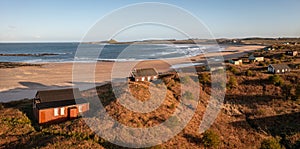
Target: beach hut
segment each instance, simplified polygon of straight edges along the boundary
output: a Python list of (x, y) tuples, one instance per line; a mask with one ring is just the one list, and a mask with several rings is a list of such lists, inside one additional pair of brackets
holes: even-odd
[(40, 124), (50, 123), (64, 121), (70, 119), (77, 118), (78, 115), (89, 110), (89, 104), (86, 99), (83, 99), (78, 88), (68, 88), (70, 89), (50, 90), (45, 90), (37, 91), (35, 98), (33, 100), (33, 111), (37, 121)]
[(267, 46), (262, 49), (265, 51), (272, 51), (276, 49), (271, 46)]
[(273, 74), (278, 73), (287, 73), (291, 71), (289, 70), (291, 70), (289, 66), (285, 64), (270, 64), (268, 67), (268, 72), (271, 73), (275, 73)]
[(235, 65), (242, 65), (243, 62), (242, 59), (232, 59), (230, 60), (229, 61), (229, 62)]
[(252, 62), (259, 62), (264, 61), (264, 57), (255, 57), (254, 55), (250, 55), (249, 57), (249, 61)]
[(133, 81), (149, 81), (156, 80), (158, 77), (158, 73), (155, 68), (143, 68), (139, 69), (134, 69), (131, 73), (131, 77)]
[(286, 51), (286, 55), (293, 56), (297, 56), (298, 52), (299, 51), (295, 51), (289, 50), (291, 51)]

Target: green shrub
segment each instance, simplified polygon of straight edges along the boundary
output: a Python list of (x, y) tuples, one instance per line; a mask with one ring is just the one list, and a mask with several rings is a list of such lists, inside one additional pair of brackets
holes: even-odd
[(247, 70), (245, 73), (246, 76), (254, 76), (254, 74), (251, 70)]
[(237, 70), (238, 69), (232, 66), (231, 66), (227, 69), (234, 74), (238, 74), (240, 72)]
[(31, 121), (26, 117), (16, 118), (12, 117), (14, 118), (9, 117), (8, 118), (4, 118), (0, 120), (4, 122), (5, 122), (13, 126), (15, 125), (22, 124), (20, 125), (25, 124), (31, 124)]
[(280, 144), (276, 139), (272, 138), (270, 139), (266, 139), (261, 142), (261, 146), (260, 149), (281, 149), (281, 145)]
[(194, 98), (192, 93), (188, 91), (187, 91), (183, 94), (183, 98), (189, 100), (193, 100)]
[(219, 136), (216, 133), (212, 131), (207, 130), (209, 131), (205, 131), (202, 138), (201, 142), (203, 143), (204, 147), (217, 148), (220, 142)]
[(209, 74), (205, 73), (201, 73), (200, 75), (199, 73), (199, 79), (200, 83), (204, 84), (208, 84), (210, 82), (210, 78)]
[(284, 84), (284, 80), (278, 75), (271, 75), (273, 76), (269, 76), (269, 81), (271, 81), (274, 85), (278, 86), (282, 86)]
[(191, 78), (189, 76), (185, 76), (180, 78), (180, 82), (186, 85), (187, 84), (188, 84)]
[(233, 76), (231, 76), (228, 82), (227, 88), (228, 87), (229, 88), (233, 88), (238, 86), (238, 84), (236, 78)]
[(172, 103), (169, 108), (171, 109), (175, 109), (176, 107), (174, 103)]
[(275, 63), (277, 60), (274, 58), (272, 58), (271, 61), (271, 63)]
[(285, 54), (281, 54), (280, 56), (280, 60), (286, 60), (286, 55)]

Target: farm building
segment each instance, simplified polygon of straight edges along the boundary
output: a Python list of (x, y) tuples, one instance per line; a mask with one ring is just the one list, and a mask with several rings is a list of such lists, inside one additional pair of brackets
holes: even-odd
[(264, 57), (255, 57), (254, 55), (250, 55), (249, 57), (249, 61), (254, 62), (259, 62), (264, 61)]
[(241, 65), (243, 63), (242, 59), (232, 59), (230, 60), (229, 61), (229, 62), (235, 65)]
[(291, 71), (289, 70), (291, 70), (289, 66), (284, 64), (270, 64), (268, 67), (268, 72), (276, 74), (274, 73), (286, 73)]
[(286, 51), (286, 55), (293, 56), (297, 56), (298, 52), (296, 51)]
[(158, 74), (156, 70), (157, 69), (151, 68), (143, 68), (139, 69), (134, 69), (131, 73), (131, 77), (133, 81), (149, 81), (156, 80), (158, 78)]
[(85, 112), (89, 110), (89, 104), (87, 100), (83, 99), (78, 88), (72, 89), (74, 88), (69, 88), (71, 89), (49, 90), (45, 90), (39, 91), (37, 92), (35, 97), (33, 100), (33, 111), (36, 118), (39, 124), (49, 123), (62, 121), (70, 119), (77, 118), (79, 114)]

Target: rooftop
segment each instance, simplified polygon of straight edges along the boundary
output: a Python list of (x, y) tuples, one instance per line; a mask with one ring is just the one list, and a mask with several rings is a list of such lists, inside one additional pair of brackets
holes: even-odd
[(36, 96), (40, 101), (40, 103), (50, 102), (61, 101), (68, 100), (72, 100), (82, 98), (82, 97), (78, 88), (68, 88), (68, 89), (50, 90), (45, 90), (37, 91)]
[(271, 64), (268, 66), (271, 66), (276, 69), (290, 69), (290, 67), (288, 65), (284, 64)]
[(136, 70), (132, 71), (132, 75), (135, 77), (150, 76), (154, 76), (158, 75), (157, 71), (153, 68), (143, 68), (141, 69), (134, 69)]

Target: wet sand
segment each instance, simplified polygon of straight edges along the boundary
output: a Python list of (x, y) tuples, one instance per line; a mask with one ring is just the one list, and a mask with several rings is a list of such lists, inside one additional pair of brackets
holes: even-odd
[[(85, 63), (44, 63), (40, 66), (31, 66), (12, 68), (8, 68), (0, 69), (0, 102), (5, 102), (27, 98), (33, 98), (37, 90), (51, 89), (66, 88), (71, 87), (75, 84), (79, 85), (81, 89), (87, 89), (95, 84), (98, 85), (111, 81), (111, 79), (124, 78), (129, 76), (130, 71), (133, 67), (138, 68), (154, 67), (160, 72), (165, 72), (169, 70), (172, 65), (184, 63), (191, 63), (191, 61), (198, 62), (204, 62), (206, 58), (222, 56), (226, 59), (239, 57), (251, 51), (263, 48), (263, 46), (239, 46), (235, 47), (233, 46), (227, 48), (228, 52), (215, 53), (211, 53), (188, 58), (180, 58), (164, 60), (155, 60), (131, 62), (107, 62)], [(231, 50), (236, 50), (235, 52)]]

